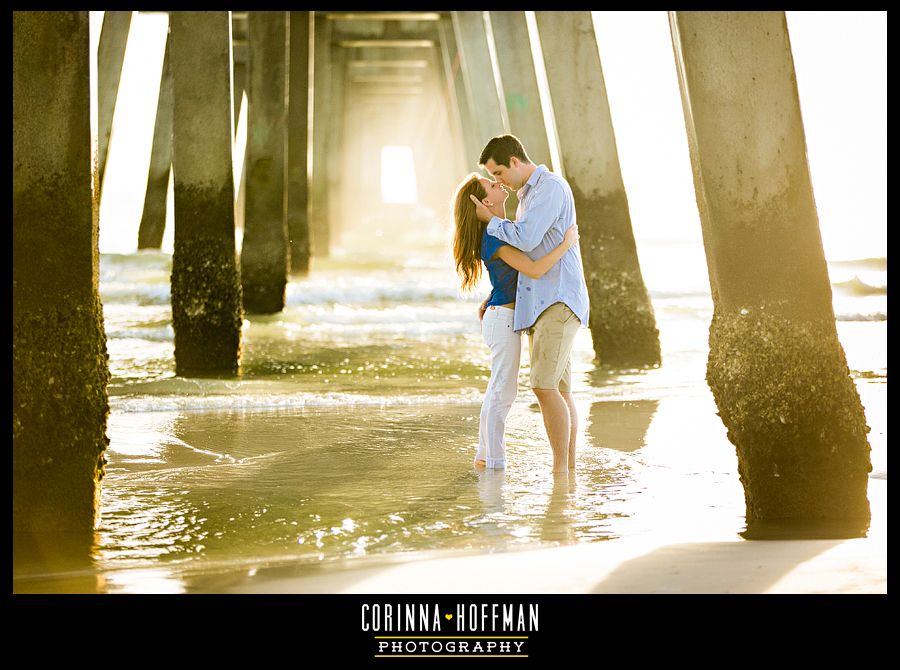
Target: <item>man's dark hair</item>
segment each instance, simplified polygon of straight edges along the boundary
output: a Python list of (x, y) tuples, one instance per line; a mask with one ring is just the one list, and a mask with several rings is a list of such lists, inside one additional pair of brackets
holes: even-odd
[(504, 134), (492, 138), (483, 149), (479, 161), (479, 165), (485, 165), (489, 160), (493, 159), (496, 164), (509, 167), (510, 157), (514, 156), (524, 162), (531, 162), (527, 155), (523, 146), (516, 136), (509, 134)]

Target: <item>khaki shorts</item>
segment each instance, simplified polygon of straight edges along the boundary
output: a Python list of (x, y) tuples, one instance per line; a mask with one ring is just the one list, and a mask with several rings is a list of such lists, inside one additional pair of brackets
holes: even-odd
[(576, 334), (581, 325), (580, 321), (568, 306), (561, 302), (556, 302), (541, 313), (534, 325), (524, 330), (528, 334), (531, 370), (530, 375), (531, 387), (539, 389), (557, 389), (561, 392), (569, 392), (571, 388), (571, 352)]

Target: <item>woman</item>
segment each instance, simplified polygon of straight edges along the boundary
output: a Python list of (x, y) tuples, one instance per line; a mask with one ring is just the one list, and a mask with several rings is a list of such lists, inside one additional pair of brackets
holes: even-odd
[(539, 278), (555, 265), (578, 240), (577, 226), (570, 226), (562, 243), (543, 257), (533, 261), (525, 253), (486, 233), (486, 224), (479, 221), (470, 195), (474, 195), (497, 216), (505, 218), (504, 204), (509, 193), (498, 183), (471, 172), (457, 188), (454, 198), (453, 212), (455, 224), (453, 248), (455, 264), (465, 292), (474, 290), (482, 274), (482, 262), (487, 269), (492, 287), (491, 293), (482, 305), (482, 334), (491, 351), (491, 374), (480, 414), (479, 443), (474, 462), (476, 467), (505, 468), (505, 421), (517, 393), (521, 346), (521, 334), (513, 331), (513, 319), (519, 271), (533, 278)]

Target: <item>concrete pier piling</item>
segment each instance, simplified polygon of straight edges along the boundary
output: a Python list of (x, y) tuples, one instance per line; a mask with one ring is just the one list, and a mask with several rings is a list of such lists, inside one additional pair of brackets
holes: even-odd
[(87, 11), (13, 12), (13, 419), (13, 523), (15, 552), (27, 547), (43, 555), (59, 555), (63, 543), (84, 550), (90, 547), (99, 510), (99, 492), (106, 462), (109, 370), (101, 302), (99, 296), (99, 181), (96, 136), (92, 136), (89, 19)]
[(102, 187), (115, 107), (132, 16), (132, 11), (105, 11), (98, 45), (97, 62), (98, 113), (98, 148), (99, 180)]
[[(449, 18), (441, 17), (435, 26), (438, 36), (435, 47), (435, 61), (440, 70), (439, 75), (442, 102), (445, 107), (447, 130), (455, 161), (455, 176), (465, 174), (472, 159), (467, 153), (467, 143), (463, 128), (463, 100), (459, 95), (457, 85), (460, 80), (458, 60), (455, 53), (455, 40), (452, 34), (452, 23)], [(450, 44), (454, 44), (452, 56)], [(445, 209), (447, 197), (445, 194), (444, 203)]]
[(286, 78), (287, 12), (260, 12), (248, 13), (249, 44), (248, 65), (249, 114), (248, 119), (246, 201), (244, 215), (244, 232), (241, 253), (241, 273), (244, 307), (248, 313), (267, 314), (280, 312), (284, 308), (289, 259), (286, 214), (287, 205), (285, 183), (287, 138), (285, 98)]
[[(234, 115), (233, 122), (235, 137), (237, 137), (240, 112), (242, 101), (247, 93), (247, 62), (248, 45), (247, 12), (232, 12), (233, 85), (232, 92)], [(240, 167), (240, 176), (235, 197), (235, 227), (242, 234), (244, 226), (244, 214), (246, 202), (247, 154), (245, 149), (244, 158)], [(246, 108), (243, 113), (248, 114)]]
[(326, 18), (323, 12), (314, 12), (313, 61), (313, 136), (311, 140), (313, 144), (310, 189), (310, 243), (312, 256), (328, 257), (330, 253), (329, 204), (330, 199), (327, 189), (328, 118), (331, 113), (330, 98), (331, 76), (330, 72), (331, 40), (331, 23)]
[(172, 79), (170, 57), (170, 38), (167, 37), (162, 70), (148, 177), (143, 208), (138, 237), (138, 249), (161, 249), (165, 229), (168, 188), (172, 158), (172, 128), (173, 104)]
[(289, 59), (288, 126), (287, 221), (289, 240), (290, 273), (301, 278), (309, 273), (310, 243), (308, 200), (309, 194), (307, 148), (309, 139), (308, 121), (311, 12), (289, 12)]
[[(475, 135), (475, 149), (470, 158), (472, 169), (476, 169), (481, 150), (491, 137), (510, 132), (510, 124), (505, 104), (503, 86), (497, 64), (489, 13), (485, 11), (464, 11), (451, 13), (458, 50), (460, 69), (470, 105)], [(508, 218), (514, 219), (518, 201), (515, 193), (511, 192), (505, 205)]]
[(491, 51), (493, 47), (487, 32), (485, 12), (479, 11), (452, 12), (453, 22), (464, 82), (469, 92), (469, 97), (473, 102), (473, 107), (476, 129), (479, 134), (480, 148), (492, 137), (509, 131), (509, 124), (502, 98), (500, 84)]
[[(492, 32), (504, 97), (504, 104), (509, 122), (510, 132), (522, 141), (532, 161), (536, 164), (545, 164), (553, 170), (546, 128), (534, 64), (525, 13), (520, 11), (489, 11)], [(514, 215), (518, 206), (517, 193), (511, 192), (506, 204), (506, 210)]]
[(232, 32), (232, 46), (233, 68), (232, 76), (233, 120), (234, 132), (237, 133), (241, 100), (246, 90), (247, 82), (248, 38), (248, 12), (231, 12)]
[(339, 197), (344, 181), (342, 171), (342, 154), (345, 141), (344, 126), (345, 91), (347, 86), (346, 50), (332, 41), (330, 57), (329, 113), (327, 119), (326, 134), (327, 152), (325, 157), (326, 185), (329, 200), (327, 225), (330, 240), (340, 239), (341, 230), (344, 228), (343, 219), (345, 215), (343, 204), (344, 198)]
[(519, 138), (526, 148), (532, 161), (538, 164), (543, 163), (551, 167), (551, 156), (527, 26), (524, 11), (490, 11), (490, 16), (494, 41), (504, 94), (504, 102), (509, 120), (510, 132)]
[(831, 291), (807, 160), (805, 138), (786, 19), (783, 12), (671, 12), (669, 17), (714, 305), (707, 378), (729, 438), (735, 446), (745, 495), (748, 534), (770, 522), (840, 522), (850, 530), (864, 531), (870, 517), (867, 491), (870, 456), (865, 415), (836, 332)]
[(596, 356), (600, 364), (620, 368), (640, 367), (661, 363), (659, 337), (652, 305), (641, 273), (621, 171), (595, 33), (590, 12), (548, 12), (536, 15), (565, 176), (573, 190), (580, 233), (580, 246), (591, 306), (589, 323)]
[(241, 353), (241, 286), (235, 251), (232, 157), (231, 47), (228, 12), (180, 12), (171, 13), (171, 59), (174, 95), (173, 124), (174, 218), (175, 224), (171, 282), (171, 300), (177, 374), (195, 376), (234, 374), (239, 370)]
[(458, 140), (461, 154), (460, 179), (468, 172), (476, 170), (479, 156), (484, 143), (480, 139), (475, 120), (474, 104), (464, 80), (462, 58), (458, 48), (459, 41), (451, 16), (441, 16), (437, 26), (439, 38), (439, 46), (447, 83), (447, 95), (452, 104), (451, 117), (457, 125)]

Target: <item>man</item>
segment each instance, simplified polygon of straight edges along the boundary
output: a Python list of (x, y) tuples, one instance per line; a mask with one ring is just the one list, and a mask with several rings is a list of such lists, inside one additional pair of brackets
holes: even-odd
[[(589, 304), (579, 247), (576, 243), (551, 270), (535, 281), (519, 272), (513, 327), (516, 332), (524, 331), (528, 334), (531, 365), (531, 386), (539, 402), (553, 455), (553, 473), (563, 473), (574, 469), (577, 415), (571, 392), (571, 352), (577, 330), (588, 323)], [(473, 196), (479, 220), (488, 223), (487, 232), (521, 250), (535, 261), (561, 243), (567, 229), (577, 221), (571, 187), (563, 178), (550, 172), (545, 165), (535, 165), (528, 157), (520, 141), (514, 135), (501, 135), (491, 139), (482, 151), (479, 163), (493, 178), (505, 186), (517, 190), (519, 201), (515, 222), (492, 215), (486, 205)]]

